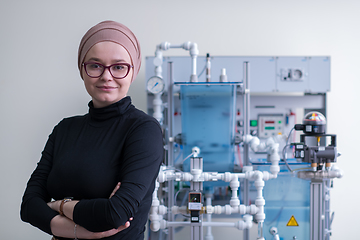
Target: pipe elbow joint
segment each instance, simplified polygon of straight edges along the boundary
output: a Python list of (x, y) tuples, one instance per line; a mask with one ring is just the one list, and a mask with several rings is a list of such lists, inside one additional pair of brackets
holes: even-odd
[(198, 56), (199, 52), (198, 48), (196, 43), (191, 43), (190, 47), (189, 51), (190, 49), (190, 54), (193, 58), (194, 57)]
[(156, 232), (160, 230), (160, 221), (151, 221), (150, 228), (153, 232)]
[(184, 50), (190, 50), (192, 43), (190, 41), (186, 41), (188, 42), (185, 42), (181, 45)]
[(162, 42), (162, 43), (158, 45), (158, 48), (164, 51), (168, 50), (170, 48), (171, 44), (168, 42)]

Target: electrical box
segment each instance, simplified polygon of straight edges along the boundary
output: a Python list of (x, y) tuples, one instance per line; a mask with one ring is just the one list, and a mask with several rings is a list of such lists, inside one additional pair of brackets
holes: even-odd
[(188, 208), (191, 214), (191, 222), (200, 222), (200, 212), (202, 207), (201, 200), (201, 192), (190, 192), (189, 195), (189, 199)]
[(283, 134), (284, 126), (284, 115), (282, 114), (259, 114), (258, 117), (258, 137), (261, 138), (267, 138)]

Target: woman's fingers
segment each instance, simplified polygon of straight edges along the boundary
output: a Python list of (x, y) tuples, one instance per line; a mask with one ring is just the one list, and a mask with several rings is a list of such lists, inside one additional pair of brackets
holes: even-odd
[(121, 183), (119, 181), (117, 185), (116, 185), (109, 198), (111, 198), (116, 192), (120, 187)]
[(128, 220), (125, 224), (125, 225), (120, 226), (117, 230), (121, 231), (129, 227), (130, 226), (130, 222)]

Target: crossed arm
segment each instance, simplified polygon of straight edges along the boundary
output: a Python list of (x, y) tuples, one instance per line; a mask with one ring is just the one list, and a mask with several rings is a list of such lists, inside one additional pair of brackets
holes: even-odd
[[(51, 220), (50, 225), (52, 233), (56, 236), (67, 238), (98, 239), (111, 236), (129, 227), (131, 222), (132, 218), (123, 225), (116, 229), (112, 229), (107, 231), (101, 232), (92, 232), (80, 226), (76, 225), (73, 220), (73, 212), (75, 205), (80, 201), (74, 200), (75, 201), (66, 202), (66, 204), (63, 204), (63, 209), (64, 216), (58, 215)], [(62, 200), (48, 202), (48, 206), (55, 211), (60, 212), (60, 207)], [(120, 187), (120, 183), (118, 183), (109, 197), (111, 198)]]
[[(96, 239), (111, 236), (129, 227), (131, 219), (137, 213), (140, 207), (145, 213), (148, 202), (149, 194), (149, 190), (152, 186), (162, 160), (163, 154), (161, 129), (154, 125), (154, 122), (149, 122), (142, 123), (132, 131), (123, 147), (126, 151), (122, 156), (121, 176), (122, 186), (118, 185), (110, 196), (114, 195), (111, 199), (107, 200), (103, 197), (86, 199), (79, 201), (73, 201), (65, 203), (63, 207), (64, 216), (59, 216), (61, 201), (56, 201), (46, 204), (52, 197), (59, 199), (68, 194), (51, 195), (48, 190), (49, 175), (52, 169), (55, 169), (53, 159), (56, 135), (61, 140), (63, 136), (59, 134), (58, 128), (55, 128), (48, 141), (42, 154), (42, 157), (31, 177), (29, 181), (23, 197), (20, 214), (22, 220), (29, 223), (45, 232), (59, 237), (74, 238), (76, 229), (76, 237), (84, 239)], [(140, 205), (145, 196), (147, 198), (143, 205)], [(75, 222), (78, 224), (75, 229)], [(148, 139), (151, 135), (151, 141)], [(74, 196), (73, 193), (68, 196)]]

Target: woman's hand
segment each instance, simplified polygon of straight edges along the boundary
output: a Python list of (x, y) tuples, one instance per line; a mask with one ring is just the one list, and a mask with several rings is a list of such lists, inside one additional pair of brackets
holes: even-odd
[(120, 187), (121, 183), (122, 182), (118, 182), (111, 194), (109, 198), (111, 198), (116, 192)]
[(108, 237), (114, 235), (123, 230), (129, 227), (130, 226), (130, 222), (128, 221), (124, 224), (126, 225), (123, 225), (116, 229), (112, 229), (107, 231), (94, 233), (94, 238), (97, 239)]
[(53, 210), (59, 212), (60, 210), (60, 205), (62, 200), (58, 200), (56, 201), (48, 202), (47, 205)]
[[(57, 215), (51, 220), (50, 224), (51, 230), (54, 235), (55, 236), (67, 238), (73, 238), (75, 237), (74, 228), (75, 223), (71, 220), (68, 218), (63, 216)], [(129, 227), (130, 226), (130, 222), (128, 221), (123, 225), (116, 229), (112, 229), (107, 231), (101, 232), (91, 232), (84, 228), (78, 225), (77, 224), (76, 231), (76, 237), (80, 239), (99, 239), (112, 236), (125, 229)]]
[[(108, 237), (114, 235), (123, 230), (129, 227), (130, 225), (130, 221), (134, 219), (131, 217), (125, 224), (116, 229), (112, 229), (107, 231), (94, 233), (94, 237), (97, 239)], [(109, 199), (110, 198), (113, 197), (120, 187), (121, 186), (121, 182), (118, 182), (117, 184), (110, 195)]]
[[(75, 205), (78, 201), (77, 200), (68, 202), (64, 205), (63, 209), (65, 216), (57, 216), (52, 219), (51, 224), (51, 229), (54, 235), (61, 237), (65, 237), (69, 238), (73, 237), (74, 232), (74, 223), (72, 219), (72, 212)], [(101, 232), (91, 232), (80, 226), (77, 227), (77, 237), (84, 239), (99, 239), (112, 236), (125, 229), (130, 226), (130, 222), (134, 219), (131, 217), (125, 224), (116, 229), (112, 229), (107, 231)], [(56, 201), (48, 202), (47, 205), (55, 211), (60, 212), (60, 207), (62, 200), (58, 200)], [(120, 187), (121, 183), (119, 182), (115, 187), (111, 193), (109, 198), (113, 197)]]
[[(112, 193), (111, 193), (109, 198), (111, 198), (116, 192), (120, 187), (121, 186), (121, 182), (118, 182), (118, 183), (115, 187)], [(128, 222), (124, 223), (126, 224), (125, 225), (118, 227), (120, 228), (124, 227), (124, 228), (120, 230), (120, 231), (127, 228), (128, 227), (127, 224), (128, 223), (129, 223), (129, 227), (130, 226), (130, 222), (129, 221), (132, 221), (133, 219), (133, 217), (131, 217)]]

